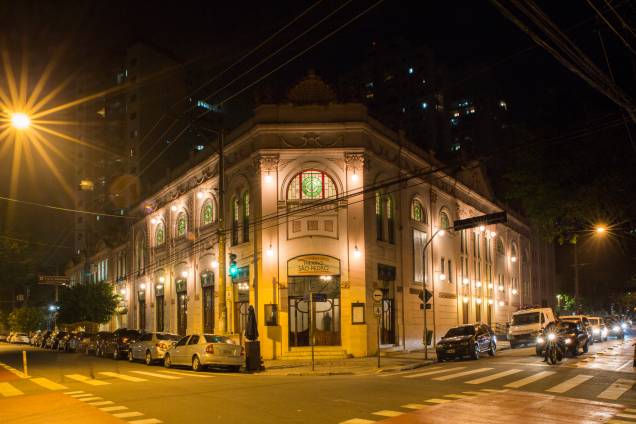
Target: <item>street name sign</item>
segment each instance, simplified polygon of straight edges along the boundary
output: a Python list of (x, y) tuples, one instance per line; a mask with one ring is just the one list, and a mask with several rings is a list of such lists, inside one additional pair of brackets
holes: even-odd
[(507, 222), (507, 215), (505, 211), (484, 215), (473, 217), (455, 221), (452, 229), (456, 231), (466, 229), (477, 227), (481, 225), (488, 225)]

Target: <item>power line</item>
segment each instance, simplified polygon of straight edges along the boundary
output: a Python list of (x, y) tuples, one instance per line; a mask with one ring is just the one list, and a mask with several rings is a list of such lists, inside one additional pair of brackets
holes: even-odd
[(636, 55), (636, 51), (632, 47), (627, 41), (616, 29), (609, 21), (601, 11), (595, 6), (591, 0), (587, 0), (588, 5), (590, 6), (603, 21), (615, 34), (619, 38), (632, 54)]
[(125, 215), (120, 215), (104, 213), (81, 210), (61, 207), (52, 205), (29, 201), (0, 196), (0, 200), (4, 200), (10, 202), (12, 202), (45, 208), (67, 212), (85, 214), (99, 216), (110, 217), (124, 219), (133, 219), (136, 217)]
[(4, 235), (0, 235), (0, 239), (2, 239), (19, 242), (35, 245), (46, 247), (62, 248), (71, 249), (73, 248), (70, 246), (61, 245), (57, 244), (51, 244), (39, 242), (18, 238), (8, 236)]

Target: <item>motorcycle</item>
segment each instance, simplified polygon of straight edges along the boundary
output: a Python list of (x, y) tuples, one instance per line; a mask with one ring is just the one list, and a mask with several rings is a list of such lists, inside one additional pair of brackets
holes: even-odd
[(546, 346), (545, 349), (545, 358), (546, 362), (552, 365), (555, 365), (563, 359), (564, 355), (564, 347), (561, 345), (563, 344), (557, 334), (550, 332), (545, 337)]

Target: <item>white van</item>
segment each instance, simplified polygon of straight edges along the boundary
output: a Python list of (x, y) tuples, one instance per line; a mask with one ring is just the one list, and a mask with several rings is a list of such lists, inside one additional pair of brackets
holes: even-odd
[(536, 338), (543, 330), (548, 323), (555, 321), (555, 317), (551, 308), (535, 308), (521, 310), (513, 313), (512, 318), (508, 332), (508, 339), (512, 349), (523, 344), (528, 345), (536, 343)]

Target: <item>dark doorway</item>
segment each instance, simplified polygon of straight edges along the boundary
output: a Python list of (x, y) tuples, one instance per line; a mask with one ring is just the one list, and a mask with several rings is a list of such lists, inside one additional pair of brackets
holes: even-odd
[(464, 324), (468, 324), (469, 322), (469, 306), (468, 302), (463, 302), (462, 306), (463, 322)]
[(156, 331), (160, 332), (164, 331), (164, 297), (164, 295), (156, 296), (155, 306), (156, 312)]
[(138, 301), (139, 307), (139, 329), (144, 330), (146, 329), (146, 307), (145, 296), (142, 292), (139, 295), (139, 303)]
[(214, 333), (214, 310), (215, 312), (214, 303), (214, 274), (211, 272), (206, 272), (201, 275), (202, 294), (203, 324), (203, 329), (205, 333)]
[(382, 289), (384, 296), (382, 303), (382, 314), (380, 317), (380, 343), (384, 345), (391, 344), (395, 344), (394, 310), (394, 301), (390, 297), (389, 289)]

